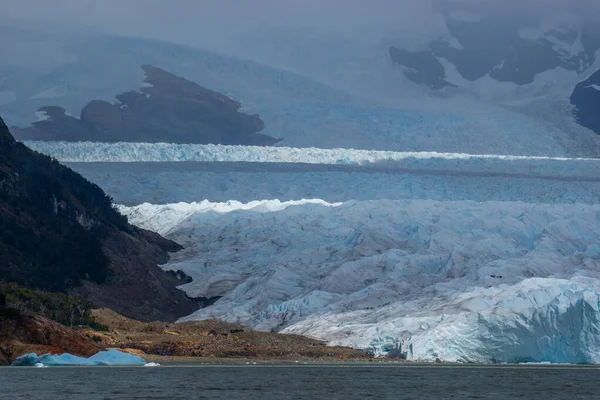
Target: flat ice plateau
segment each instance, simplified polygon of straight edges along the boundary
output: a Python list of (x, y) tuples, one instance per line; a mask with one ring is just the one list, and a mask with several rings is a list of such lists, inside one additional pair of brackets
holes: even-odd
[(572, 177), (538, 177), (534, 175), (522, 174), (463, 172), (455, 172), (440, 170), (413, 170), (336, 165), (313, 165), (289, 163), (254, 163), (186, 162), (166, 163), (162, 162), (140, 163), (94, 163), (67, 163), (70, 167), (101, 187), (119, 204), (136, 205), (146, 202), (157, 204), (209, 201), (220, 203), (233, 199), (245, 203), (260, 199), (278, 199), (282, 201), (316, 198), (331, 202), (340, 202), (352, 200), (410, 199), (496, 201), (518, 201), (530, 203), (569, 204), (579, 203), (600, 204), (600, 175), (596, 178), (581, 176), (589, 173), (585, 161), (571, 171)]

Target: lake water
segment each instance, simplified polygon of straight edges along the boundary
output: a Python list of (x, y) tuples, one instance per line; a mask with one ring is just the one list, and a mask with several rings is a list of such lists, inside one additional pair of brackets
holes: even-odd
[(92, 367), (50, 368), (12, 367), (0, 368), (0, 399), (10, 400), (27, 399), (43, 400), (86, 399), (94, 400), (123, 399), (266, 399), (505, 399), (600, 399), (600, 368), (591, 367), (521, 366), (427, 366), (399, 365), (271, 366), (256, 365), (246, 366), (185, 365), (181, 366), (163, 366), (158, 368)]

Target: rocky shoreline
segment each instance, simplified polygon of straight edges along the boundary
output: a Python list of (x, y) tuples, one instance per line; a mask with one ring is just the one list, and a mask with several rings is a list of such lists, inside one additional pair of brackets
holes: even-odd
[(193, 363), (198, 364), (326, 364), (349, 363), (396, 362), (401, 360), (379, 360), (362, 351), (349, 348), (328, 346), (323, 342), (302, 336), (258, 331), (244, 326), (213, 320), (179, 323), (153, 322), (148, 323), (130, 319), (108, 309), (95, 309), (91, 313), (95, 321), (95, 329), (88, 327), (69, 328), (39, 316), (26, 314), (13, 310), (4, 309), (0, 322), (5, 329), (0, 329), (0, 365), (7, 365), (23, 354), (34, 352), (38, 354), (50, 353), (55, 354), (69, 353), (80, 356), (88, 356), (98, 351), (113, 349), (139, 356), (148, 362), (157, 362), (163, 364)]
[(107, 328), (105, 332), (87, 330), (82, 332), (101, 348), (113, 348), (140, 356), (149, 361), (162, 362), (255, 362), (320, 362), (344, 361), (348, 360), (359, 361), (368, 361), (371, 357), (364, 352), (344, 347), (331, 347), (320, 341), (301, 336), (257, 331), (247, 327), (215, 320), (178, 323), (169, 323), (159, 322), (145, 323), (127, 318), (107, 309), (92, 310), (92, 316), (102, 326)]

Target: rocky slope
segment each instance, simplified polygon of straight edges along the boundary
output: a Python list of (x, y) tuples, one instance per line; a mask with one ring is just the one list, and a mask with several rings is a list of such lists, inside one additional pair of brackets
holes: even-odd
[(578, 84), (573, 91), (571, 98), (571, 102), (575, 108), (575, 114), (579, 124), (586, 127), (600, 135), (600, 71), (597, 71), (586, 80)]
[(0, 307), (0, 365), (8, 365), (21, 355), (33, 352), (40, 354), (50, 353), (55, 354), (61, 354), (66, 352), (77, 355), (88, 357), (98, 352), (101, 348), (92, 342), (89, 338), (82, 333), (40, 316), (21, 312), (11, 308), (4, 308)]
[(52, 159), (35, 152), (14, 140), (4, 122), (0, 118), (0, 261), (0, 281), (14, 282), (26, 287), (50, 291), (73, 292), (87, 297), (98, 306), (110, 307), (126, 315), (143, 320), (173, 320), (196, 310), (197, 304), (175, 288), (179, 281), (159, 268), (156, 264), (166, 262), (170, 251), (180, 250), (180, 246), (155, 234), (138, 229), (128, 224), (126, 219), (113, 208), (111, 200), (101, 189)]
[(142, 66), (146, 76), (144, 86), (138, 91), (129, 91), (116, 96), (115, 104), (99, 100), (90, 101), (82, 110), (79, 118), (68, 115), (63, 108), (56, 106), (46, 106), (41, 108), (38, 113), (46, 118), (25, 129), (14, 127), (15, 137), (20, 140), (50, 140), (116, 142), (159, 142), (238, 145), (273, 145), (280, 140), (258, 133), (265, 127), (258, 115), (248, 115), (240, 112), (241, 104), (235, 100), (156, 67)]
[(525, 13), (513, 14), (500, 10), (490, 11), (487, 5), (457, 1), (448, 3), (437, 2), (437, 10), (444, 19), (447, 32), (431, 42), (428, 47), (418, 52), (395, 47), (390, 48), (390, 56), (393, 62), (404, 67), (406, 77), (415, 82), (437, 89), (452, 85), (442, 62), (448, 63), (465, 82), (471, 82), (488, 76), (492, 81), (513, 83), (517, 85), (525, 85), (533, 82), (538, 74), (554, 70), (558, 68), (578, 73), (584, 72), (594, 64), (596, 50), (600, 49), (600, 42), (597, 24), (583, 20), (575, 16), (562, 15), (563, 20), (547, 21), (540, 15)]

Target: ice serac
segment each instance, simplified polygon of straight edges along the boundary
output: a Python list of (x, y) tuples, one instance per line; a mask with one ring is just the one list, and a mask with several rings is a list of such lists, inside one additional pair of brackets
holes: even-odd
[(530, 204), (515, 202), (492, 202), (409, 200), (376, 200), (331, 204), (320, 201), (285, 203), (266, 201), (254, 204), (207, 204), (146, 205), (119, 208), (137, 225), (157, 230), (182, 243), (187, 249), (173, 256), (165, 268), (183, 271), (195, 280), (181, 287), (191, 296), (221, 297), (216, 303), (185, 318), (189, 320), (216, 318), (250, 325), (259, 329), (304, 334), (335, 344), (367, 349), (377, 355), (400, 354), (409, 359), (426, 361), (513, 362), (600, 363), (599, 319), (600, 273), (600, 206), (593, 204)]

